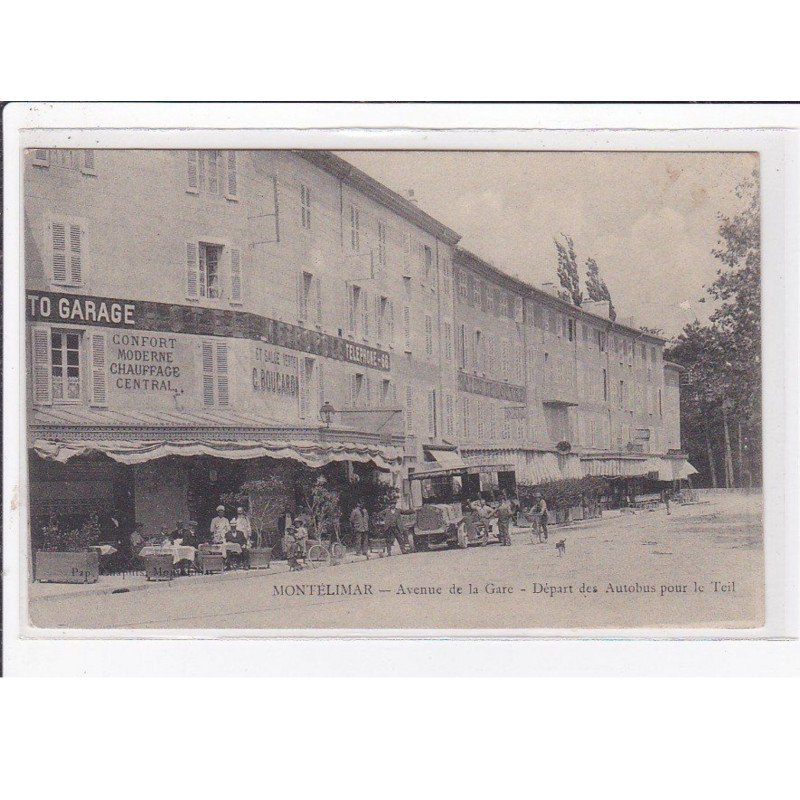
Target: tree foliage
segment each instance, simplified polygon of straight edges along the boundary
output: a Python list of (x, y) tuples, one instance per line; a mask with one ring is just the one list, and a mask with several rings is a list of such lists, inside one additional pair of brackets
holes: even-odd
[(264, 534), (285, 506), (285, 484), (277, 475), (270, 475), (266, 478), (249, 480), (242, 485), (238, 491), (224, 494), (221, 499), (226, 504), (243, 507), (247, 510), (256, 541), (256, 547), (260, 548), (265, 541)]
[(557, 273), (561, 287), (563, 287), (562, 298), (579, 307), (583, 301), (583, 296), (580, 285), (580, 279), (573, 239), (569, 236), (562, 233), (563, 243), (556, 238), (554, 242), (556, 247), (558, 264)]
[(589, 299), (593, 301), (609, 301), (610, 313), (610, 319), (616, 320), (616, 313), (610, 293), (609, 289), (600, 274), (597, 262), (593, 257), (588, 257), (585, 262), (586, 270), (586, 288)]
[(715, 280), (706, 290), (715, 307), (706, 325), (697, 320), (687, 324), (665, 352), (665, 358), (683, 366), (681, 401), (682, 438), (692, 457), (703, 463), (708, 479), (716, 485), (719, 466), (734, 460), (739, 486), (757, 480), (760, 470), (761, 418), (760, 210), (758, 173), (755, 171), (738, 185), (734, 193), (741, 202), (741, 210), (732, 216), (719, 215), (719, 240), (712, 253), (721, 263)]

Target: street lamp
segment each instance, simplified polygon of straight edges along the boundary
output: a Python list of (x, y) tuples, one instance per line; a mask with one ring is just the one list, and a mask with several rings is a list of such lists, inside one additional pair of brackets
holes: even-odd
[(330, 428), (331, 420), (335, 411), (334, 407), (327, 401), (325, 401), (320, 409), (319, 414), (320, 420), (324, 423), (326, 428)]

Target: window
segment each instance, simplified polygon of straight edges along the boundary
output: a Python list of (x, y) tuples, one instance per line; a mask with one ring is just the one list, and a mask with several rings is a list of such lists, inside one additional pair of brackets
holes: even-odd
[[(205, 193), (213, 195), (223, 195), (229, 199), (235, 199), (237, 192), (236, 152), (228, 151), (226, 159), (221, 151), (213, 150), (208, 151), (188, 150), (187, 155), (187, 187), (186, 191), (194, 194)], [(91, 170), (88, 174), (93, 174), (93, 156)]]
[(356, 252), (360, 250), (360, 224), (359, 209), (352, 204), (350, 207), (350, 229), (351, 249)]
[(462, 431), (465, 439), (469, 439), (470, 435), (470, 422), (471, 406), (469, 398), (463, 396), (462, 403)]
[(349, 293), (349, 329), (351, 333), (355, 333), (357, 328), (357, 321), (359, 317), (359, 311), (361, 300), (361, 290), (359, 286), (351, 285)]
[(215, 299), (220, 298), (220, 269), (223, 246), (200, 242), (199, 247), (199, 295), (204, 298)]
[(425, 315), (425, 351), (427, 356), (432, 356), (433, 352), (433, 342), (432, 319), (429, 315)]
[(444, 358), (449, 363), (452, 359), (452, 346), (451, 341), (452, 331), (450, 323), (445, 322), (443, 326), (444, 342)]
[(33, 149), (32, 164), (38, 166), (49, 167), (50, 163), (50, 153), (48, 149)]
[(386, 407), (390, 405), (392, 400), (391, 381), (388, 379), (382, 379), (381, 384), (380, 406)]
[(381, 267), (385, 267), (387, 263), (386, 242), (386, 227), (384, 221), (378, 221), (378, 262)]
[(301, 227), (308, 230), (311, 230), (311, 197), (310, 188), (303, 184), (300, 185), (301, 201)]
[(606, 401), (608, 400), (608, 391), (607, 370), (603, 368), (602, 373), (603, 400)]
[(467, 272), (466, 279), (466, 300), (469, 305), (474, 305), (475, 289), (475, 280), (473, 275)]
[(441, 265), (442, 267), (442, 286), (444, 294), (449, 296), (451, 292), (452, 276), (451, 264), (447, 257), (443, 257)]
[(428, 436), (434, 438), (437, 436), (437, 414), (436, 391), (431, 389), (428, 393)]
[(405, 350), (410, 353), (411, 349), (411, 311), (409, 306), (404, 306), (404, 314), (403, 318), (404, 328), (404, 336)]
[(433, 255), (431, 247), (427, 245), (421, 245), (421, 256), (424, 278), (425, 282), (430, 282), (433, 263)]
[(606, 336), (605, 332), (597, 330), (596, 334), (597, 336), (597, 340), (598, 348), (599, 352), (605, 352), (606, 342)]
[(229, 403), (228, 362), (227, 342), (202, 341), (202, 350), (203, 394), (203, 406), (218, 406), (227, 407)]
[(405, 413), (406, 431), (411, 433), (414, 429), (414, 420), (413, 416), (414, 400), (414, 393), (412, 385), (408, 385), (406, 388), (406, 406)]
[(656, 349), (655, 347), (651, 347), (651, 361), (654, 366), (657, 362)]
[(81, 333), (51, 331), (51, 364), (52, 398), (54, 402), (79, 402), (81, 398)]
[(625, 397), (625, 384), (624, 380), (620, 380), (619, 384), (618, 405), (620, 409), (624, 409)]
[(458, 366), (464, 371), (467, 367), (466, 334), (466, 329), (464, 324), (460, 324), (458, 332), (457, 349)]
[(490, 289), (487, 291), (486, 304), (486, 312), (495, 315), (497, 311), (497, 289)]
[(81, 224), (78, 220), (54, 219), (50, 224), (50, 258), (52, 270), (52, 280), (53, 284), (77, 286), (82, 284), (85, 253), (85, 231)]
[(588, 345), (589, 341), (589, 330), (587, 325), (586, 324), (582, 324), (582, 329), (583, 341), (585, 345)]
[(301, 322), (307, 320), (309, 316), (309, 305), (312, 300), (312, 288), (314, 284), (314, 279), (313, 275), (307, 272), (301, 272), (298, 278), (298, 318)]
[(568, 340), (572, 343), (575, 339), (575, 320), (570, 317), (567, 321), (567, 328)]
[(476, 330), (474, 338), (473, 365), (473, 370), (477, 371), (481, 368), (482, 362), (482, 336), (480, 330)]
[(458, 297), (460, 301), (467, 301), (468, 297), (468, 291), (467, 274), (462, 270), (458, 270)]
[(366, 376), (361, 373), (355, 373), (351, 379), (351, 407), (357, 407), (362, 404), (365, 393)]
[(454, 403), (453, 396), (448, 394), (446, 397), (445, 406), (445, 427), (446, 435), (452, 436), (454, 432)]
[(481, 307), (481, 297), (483, 293), (483, 286), (481, 281), (473, 279), (472, 290), (472, 304), (476, 307)]
[(659, 416), (663, 416), (662, 397), (662, 391), (659, 387), (658, 392), (658, 402)]

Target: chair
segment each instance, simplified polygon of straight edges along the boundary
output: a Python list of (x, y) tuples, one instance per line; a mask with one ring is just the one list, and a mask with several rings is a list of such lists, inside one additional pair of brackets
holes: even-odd
[(172, 581), (174, 576), (174, 566), (171, 554), (153, 554), (145, 557), (145, 574), (147, 581)]

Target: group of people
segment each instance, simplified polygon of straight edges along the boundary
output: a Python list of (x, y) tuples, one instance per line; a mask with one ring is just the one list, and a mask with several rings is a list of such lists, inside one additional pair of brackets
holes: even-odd
[[(484, 536), (488, 538), (491, 528), (492, 521), (496, 519), (500, 541), (503, 546), (511, 546), (510, 530), (512, 521), (522, 509), (516, 497), (511, 497), (504, 491), (501, 495), (498, 503), (491, 505), (482, 497), (470, 503), (469, 508), (476, 516), (478, 525), (482, 530)], [(534, 501), (528, 512), (535, 533), (547, 540), (548, 536), (548, 509), (546, 501), (541, 494), (537, 493), (534, 497)]]

